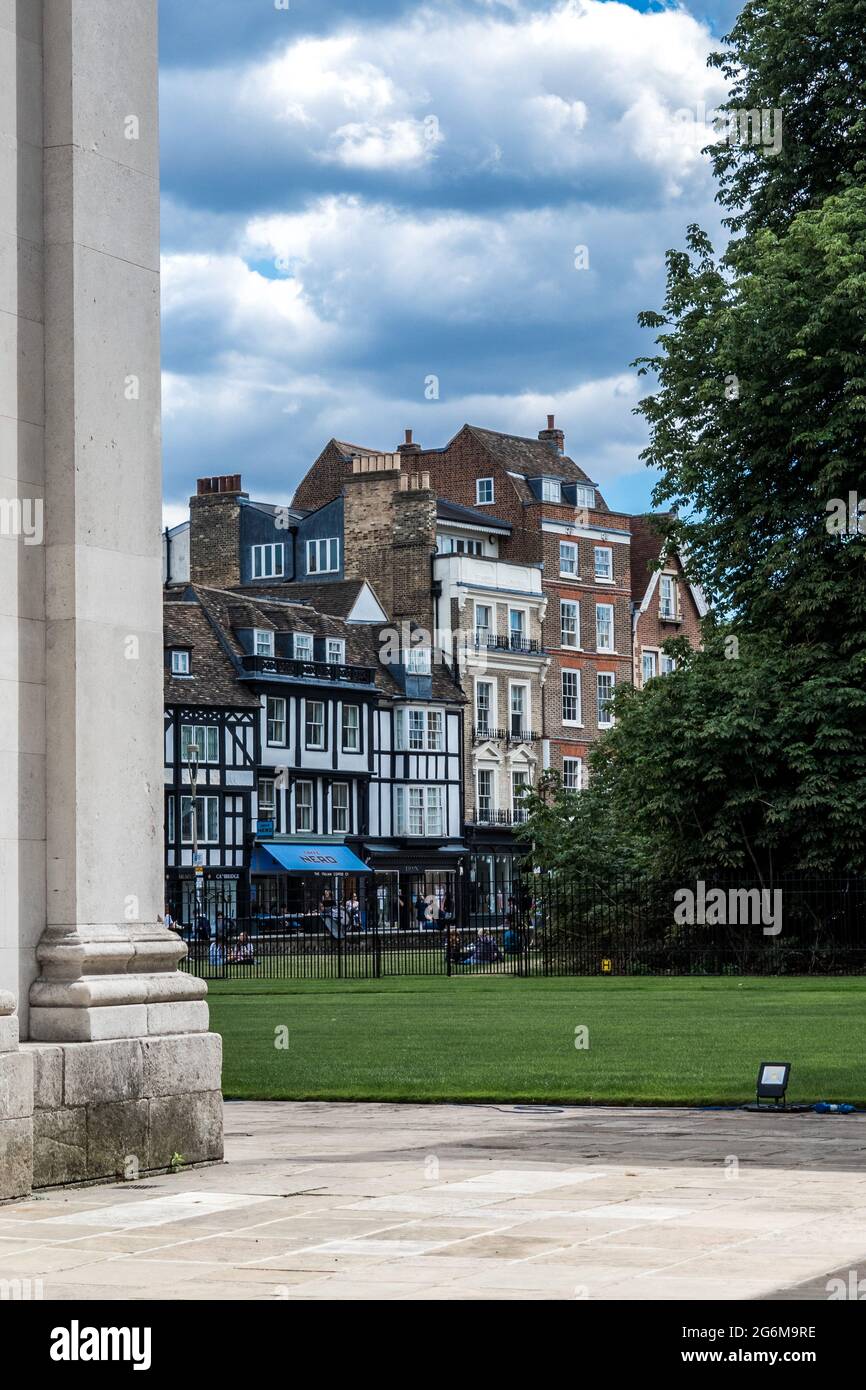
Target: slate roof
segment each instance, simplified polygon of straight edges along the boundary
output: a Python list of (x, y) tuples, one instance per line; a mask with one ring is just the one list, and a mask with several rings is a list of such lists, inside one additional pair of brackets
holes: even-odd
[[(360, 579), (341, 580), (312, 582), (294, 581), (289, 580), (279, 585), (263, 585), (259, 583), (242, 586), (232, 592), (248, 596), (253, 599), (273, 597), (282, 601), (309, 605), (320, 613), (347, 619), (367, 581)], [(385, 609), (376, 595), (377, 602)]]
[(547, 476), (575, 482), (593, 483), (587, 474), (567, 455), (560, 454), (548, 444), (540, 440), (496, 432), (467, 424), (466, 429), (507, 469), (525, 476), (536, 478)]
[(166, 649), (177, 646), (188, 648), (191, 652), (191, 675), (187, 677), (173, 677), (168, 663), (165, 670), (164, 699), (167, 705), (187, 704), (214, 707), (254, 707), (259, 704), (258, 697), (244, 685), (238, 682), (234, 666), (222, 648), (205, 612), (197, 601), (184, 601), (172, 596), (164, 600), (164, 645)]
[(481, 526), (487, 529), (503, 529), (510, 533), (512, 529), (512, 524), (505, 520), (491, 515), (487, 512), (458, 504), (439, 498), (437, 502), (437, 519), (445, 521), (462, 522), (468, 524)]

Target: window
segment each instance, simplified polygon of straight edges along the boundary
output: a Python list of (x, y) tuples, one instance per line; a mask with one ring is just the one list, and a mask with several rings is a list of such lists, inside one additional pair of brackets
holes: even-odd
[(610, 652), (614, 650), (614, 611), (612, 605), (602, 604), (596, 604), (596, 647), (598, 651)]
[(395, 788), (395, 816), (396, 834), (418, 836), (441, 836), (443, 832), (443, 789), (439, 786), (420, 786), (404, 787)]
[(472, 538), (460, 538), (448, 536), (440, 537), (437, 547), (438, 552), (442, 554), (465, 554), (479, 556), (483, 554), (483, 544), (481, 540)]
[(313, 784), (308, 781), (297, 781), (294, 788), (295, 798), (295, 832), (310, 832), (313, 827)]
[(267, 744), (272, 745), (284, 746), (286, 742), (286, 699), (279, 697), (267, 697)]
[(510, 687), (510, 732), (512, 737), (521, 737), (525, 732), (527, 725), (528, 690), (526, 686), (513, 683)]
[[(438, 710), (410, 709), (398, 714), (398, 724), (402, 725), (402, 716), (406, 717), (408, 729), (408, 747), (410, 751), (442, 751), (444, 744), (444, 735), (443, 712)], [(402, 734), (398, 740), (398, 747), (404, 747)]]
[(166, 809), (166, 835), (168, 844), (173, 845), (175, 840), (176, 827), (175, 826), (175, 797), (172, 795), (167, 798)]
[(493, 816), (494, 775), (493, 769), (480, 768), (477, 773), (477, 821), (487, 823), (491, 821)]
[(665, 675), (669, 674), (676, 670), (677, 663), (675, 658), (667, 655), (662, 655), (661, 660), (661, 673)]
[(219, 763), (219, 726), (201, 726), (181, 725), (181, 761), (188, 762), (191, 747), (197, 748), (200, 762)]
[(660, 614), (661, 618), (675, 619), (677, 614), (676, 593), (676, 582), (673, 576), (662, 574), (659, 582), (660, 596)]
[(340, 541), (336, 538), (307, 541), (307, 570), (308, 574), (321, 573), (331, 573), (339, 571), (340, 565)]
[(349, 785), (345, 783), (334, 783), (332, 787), (331, 812), (331, 827), (332, 833), (346, 833), (349, 829)]
[(594, 572), (596, 580), (613, 580), (612, 548), (605, 546), (595, 546), (594, 551)]
[(305, 701), (305, 741), (307, 749), (325, 749), (324, 703), (317, 701)]
[(599, 727), (608, 727), (612, 725), (613, 719), (612, 705), (613, 701), (615, 677), (612, 673), (597, 673), (597, 697), (598, 723)]
[(293, 654), (295, 660), (305, 661), (312, 661), (314, 653), (314, 643), (312, 634), (295, 632), (293, 635)]
[(485, 681), (477, 681), (475, 689), (476, 695), (476, 728), (478, 733), (482, 735), (490, 734), (491, 729), (491, 715), (493, 704), (493, 686), (491, 682)]
[(342, 705), (342, 746), (344, 752), (360, 752), (360, 707), (356, 705)]
[(530, 786), (529, 772), (525, 769), (514, 769), (511, 774), (512, 786), (512, 815), (514, 823), (524, 823), (528, 818), (528, 811), (523, 802), (524, 793)]
[(341, 665), (345, 663), (345, 640), (337, 638), (328, 638), (326, 645), (326, 659), (328, 664), (336, 664)]
[(560, 604), (561, 616), (561, 646), (571, 648), (580, 648), (580, 613), (578, 601), (562, 600)]
[(580, 672), (576, 670), (562, 670), (562, 716), (565, 723), (579, 724), (581, 720), (581, 703)]
[(480, 505), (491, 504), (494, 500), (494, 480), (490, 477), (480, 478), (476, 480), (476, 504)]
[(186, 676), (190, 675), (190, 651), (186, 649), (174, 649), (171, 653), (171, 674), (177, 676)]
[(276, 544), (260, 544), (252, 547), (252, 574), (254, 579), (281, 577), (284, 573), (284, 548), (282, 543)]
[(582, 759), (566, 757), (563, 760), (563, 785), (566, 790), (576, 791), (581, 789), (582, 783)]
[(644, 650), (642, 654), (642, 679), (644, 684), (658, 674), (658, 657), (656, 652)]
[(578, 548), (575, 542), (560, 541), (560, 575), (565, 576), (576, 576), (578, 572)]
[[(195, 838), (198, 844), (219, 843), (219, 796), (196, 796), (195, 801)], [(193, 802), (191, 797), (183, 796), (181, 800), (181, 838), (183, 844), (194, 844), (193, 823)]]
[(544, 478), (542, 484), (542, 500), (547, 502), (556, 503), (561, 503), (562, 499), (562, 486), (559, 480), (548, 478)]
[(526, 616), (524, 610), (511, 608), (509, 612), (509, 629), (510, 647), (514, 650), (522, 650), (525, 645), (525, 636)]
[(407, 656), (406, 669), (410, 674), (429, 675), (431, 671), (431, 658), (430, 649), (420, 646), (414, 646), (409, 649)]
[(276, 805), (275, 782), (273, 778), (259, 778), (257, 790), (258, 806), (258, 818), (263, 819), (274, 819)]
[(492, 606), (475, 603), (475, 622), (476, 644), (480, 646), (486, 646), (490, 633), (492, 621)]
[(584, 485), (577, 485), (575, 492), (575, 503), (578, 508), (595, 508), (595, 490), (593, 487)]
[(265, 630), (255, 629), (253, 635), (253, 642), (255, 655), (259, 656), (270, 657), (274, 656), (274, 634), (273, 630)]

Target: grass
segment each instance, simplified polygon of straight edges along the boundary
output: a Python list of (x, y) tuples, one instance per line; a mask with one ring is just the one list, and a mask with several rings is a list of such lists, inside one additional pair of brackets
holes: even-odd
[[(750, 1100), (759, 1062), (780, 1059), (793, 1063), (789, 1101), (837, 1100), (866, 1105), (866, 980), (859, 978), (807, 978), (521, 979), (509, 977), (440, 977), (353, 982), (241, 980), (210, 983), (211, 1025), (224, 1036), (226, 1096), (248, 1099), (710, 1104)], [(589, 1028), (589, 1049), (575, 1048), (575, 1028)], [(275, 1046), (279, 1029), (288, 1029), (288, 1047)]]

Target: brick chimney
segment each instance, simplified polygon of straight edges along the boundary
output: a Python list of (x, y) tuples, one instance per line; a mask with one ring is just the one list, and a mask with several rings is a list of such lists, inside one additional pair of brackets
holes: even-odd
[(564, 453), (565, 441), (564, 432), (560, 429), (555, 428), (555, 418), (553, 414), (547, 415), (547, 428), (539, 432), (538, 437), (540, 441), (547, 444), (559, 453)]
[(242, 489), (241, 475), (226, 475), (198, 479), (196, 495), (190, 499), (190, 578), (192, 583), (215, 587), (232, 587), (240, 584), (240, 503), (249, 496)]
[(410, 429), (405, 429), (405, 442), (398, 446), (398, 453), (402, 455), (409, 453), (421, 453), (421, 446), (413, 441), (413, 431)]

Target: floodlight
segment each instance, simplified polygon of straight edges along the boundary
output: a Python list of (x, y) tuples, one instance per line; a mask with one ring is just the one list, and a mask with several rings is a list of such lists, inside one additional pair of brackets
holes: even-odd
[(759, 1067), (756, 1085), (756, 1102), (760, 1105), (761, 1100), (771, 1100), (777, 1105), (785, 1106), (785, 1096), (788, 1085), (791, 1066), (790, 1062), (762, 1062)]

